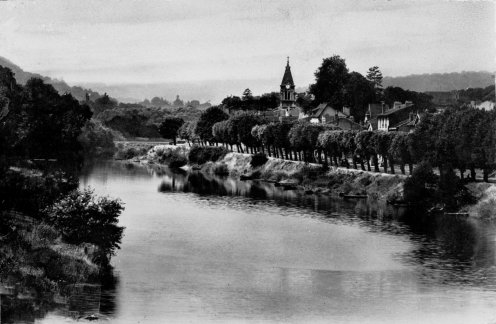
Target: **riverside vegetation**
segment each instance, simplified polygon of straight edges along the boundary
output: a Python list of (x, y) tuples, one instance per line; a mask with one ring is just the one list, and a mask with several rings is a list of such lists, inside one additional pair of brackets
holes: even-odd
[(116, 224), (123, 207), (120, 200), (95, 196), (90, 189), (79, 190), (77, 178), (84, 159), (84, 154), (112, 154), (114, 150), (111, 132), (100, 124), (91, 120), (92, 112), (88, 106), (79, 104), (70, 94), (59, 95), (51, 85), (47, 85), (40, 79), (31, 79), (23, 86), (17, 84), (10, 69), (0, 67), (0, 262), (0, 286), (5, 287), (15, 287), (10, 297), (2, 299), (1, 322), (29, 313), (42, 317), (54, 304), (54, 297), (68, 295), (66, 287), (78, 283), (112, 284), (113, 280), (110, 258), (119, 247), (124, 229)]
[[(249, 173), (255, 178), (259, 177), (274, 180), (285, 178), (297, 179), (300, 185), (307, 186), (331, 188), (345, 192), (371, 193), (393, 201), (404, 202), (426, 207), (442, 203), (447, 210), (453, 211), (474, 202), (474, 198), (466, 188), (467, 183), (476, 181), (477, 170), (481, 170), (483, 181), (488, 182), (490, 173), (495, 170), (496, 128), (496, 112), (483, 111), (466, 106), (450, 108), (440, 114), (424, 114), (413, 132), (398, 132), (339, 130), (331, 125), (313, 124), (305, 121), (289, 122), (267, 122), (261, 115), (251, 112), (244, 112), (228, 115), (218, 107), (212, 107), (206, 110), (196, 122), (186, 122), (177, 130), (177, 134), (190, 143), (196, 143), (188, 154), (172, 150), (159, 162), (163, 162), (176, 154), (183, 164), (203, 164), (205, 169), (226, 173), (226, 167), (234, 157), (229, 151), (253, 154), (254, 165), (247, 167), (247, 163), (241, 163), (235, 168), (227, 168), (230, 173)], [(300, 165), (298, 172), (287, 172), (272, 165), (270, 169), (263, 171), (262, 155), (287, 161), (286, 168), (295, 168), (288, 165)], [(367, 187), (374, 182), (371, 178), (394, 179), (393, 192), (382, 192)], [(352, 172), (353, 169), (367, 172)], [(333, 168), (334, 172), (328, 172), (329, 168)], [(454, 173), (457, 168), (460, 176)], [(343, 184), (336, 188), (335, 183)], [(160, 154), (160, 150), (154, 152)]]

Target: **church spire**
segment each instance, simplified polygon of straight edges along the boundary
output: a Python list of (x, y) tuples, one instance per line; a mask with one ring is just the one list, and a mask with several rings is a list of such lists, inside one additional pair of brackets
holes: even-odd
[(294, 83), (290, 67), (289, 62), (289, 55), (287, 58), (287, 63), (285, 71), (281, 84), (281, 86), (285, 86), (289, 84), (292, 87), (294, 87)]

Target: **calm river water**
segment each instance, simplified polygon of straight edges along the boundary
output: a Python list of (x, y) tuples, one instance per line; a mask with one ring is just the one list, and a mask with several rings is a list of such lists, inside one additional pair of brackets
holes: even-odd
[[(449, 218), (440, 218), (418, 221), (394, 209), (383, 210), (371, 203), (334, 200), (325, 197), (280, 190), (267, 183), (241, 182), (196, 174), (174, 174), (169, 171), (157, 172), (116, 162), (99, 163), (87, 170), (81, 178), (81, 186), (91, 186), (99, 194), (122, 198), (126, 208), (119, 221), (126, 227), (121, 249), (112, 261), (119, 281), (114, 290), (101, 292), (95, 311), (103, 316), (102, 323), (247, 322), (406, 323), (496, 323), (496, 230), (493, 224)], [(49, 313), (40, 323), (67, 323), (73, 321), (67, 314), (67, 309)]]

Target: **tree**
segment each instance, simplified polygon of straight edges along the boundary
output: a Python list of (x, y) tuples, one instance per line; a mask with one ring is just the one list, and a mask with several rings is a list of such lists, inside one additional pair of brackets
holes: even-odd
[(315, 83), (310, 85), (310, 93), (314, 95), (315, 101), (317, 103), (327, 102), (338, 109), (342, 108), (344, 101), (344, 86), (347, 82), (348, 78), (348, 70), (344, 59), (337, 55), (331, 56), (333, 57), (323, 59), (322, 65), (317, 70), (315, 73)]
[(109, 97), (107, 93), (104, 93), (104, 95), (97, 99), (95, 101), (92, 105), (93, 112), (95, 116), (106, 110), (115, 108), (117, 105), (117, 101), (114, 99)]
[(377, 98), (381, 98), (383, 89), (382, 82), (383, 78), (382, 73), (379, 68), (378, 66), (374, 66), (368, 69), (366, 79), (373, 83), (374, 90)]
[(315, 102), (311, 94), (307, 92), (303, 92), (305, 93), (301, 93), (297, 94), (296, 102), (301, 108), (305, 114), (309, 113), (315, 106)]
[(212, 132), (212, 128), (215, 123), (225, 120), (230, 117), (218, 107), (214, 106), (210, 107), (202, 113), (198, 121), (196, 126), (195, 133), (201, 140), (211, 142), (215, 139), (214, 138)]
[(242, 101), (240, 97), (236, 96), (230, 96), (223, 99), (222, 102), (223, 107), (228, 109), (229, 111), (234, 110), (238, 110), (242, 109)]
[(348, 79), (344, 87), (344, 104), (351, 108), (351, 113), (357, 122), (363, 120), (365, 116), (366, 111), (368, 104), (376, 101), (376, 95), (374, 89), (374, 84), (369, 81), (358, 72), (351, 72), (348, 77)]
[(92, 190), (88, 189), (82, 190), (75, 190), (57, 202), (51, 207), (45, 210), (49, 222), (62, 232), (64, 239), (68, 242), (73, 244), (90, 243), (95, 244), (99, 249), (95, 261), (100, 264), (107, 264), (111, 256), (115, 254), (115, 250), (120, 248), (121, 239), (124, 228), (117, 225), (119, 216), (124, 208), (119, 200), (113, 199), (106, 197), (95, 197)]
[(254, 100), (253, 94), (249, 88), (248, 88), (244, 90), (242, 97), (242, 106), (244, 110), (249, 110), (253, 108)]
[(246, 88), (243, 93), (242, 100), (245, 101), (252, 100), (253, 98), (253, 96), (251, 90), (248, 88)]
[(174, 145), (176, 145), (176, 138), (178, 135), (178, 131), (180, 127), (184, 124), (184, 120), (180, 118), (176, 117), (168, 117), (164, 119), (164, 120), (160, 125), (158, 129), (163, 138), (169, 138), (173, 139)]

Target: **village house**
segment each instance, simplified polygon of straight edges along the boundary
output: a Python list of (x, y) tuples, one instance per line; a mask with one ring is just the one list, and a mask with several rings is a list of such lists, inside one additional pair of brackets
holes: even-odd
[[(406, 101), (403, 105), (399, 102), (395, 102), (392, 108), (385, 110), (381, 114), (377, 115), (377, 130), (388, 131), (411, 131), (415, 126), (419, 122), (420, 118), (419, 114), (415, 110), (415, 105), (410, 101)], [(374, 130), (372, 122), (369, 124), (368, 130)]]
[(495, 106), (495, 103), (487, 100), (487, 101), (480, 102), (482, 101), (471, 101), (470, 106), (478, 109), (485, 110), (490, 111), (488, 110), (493, 110)]

